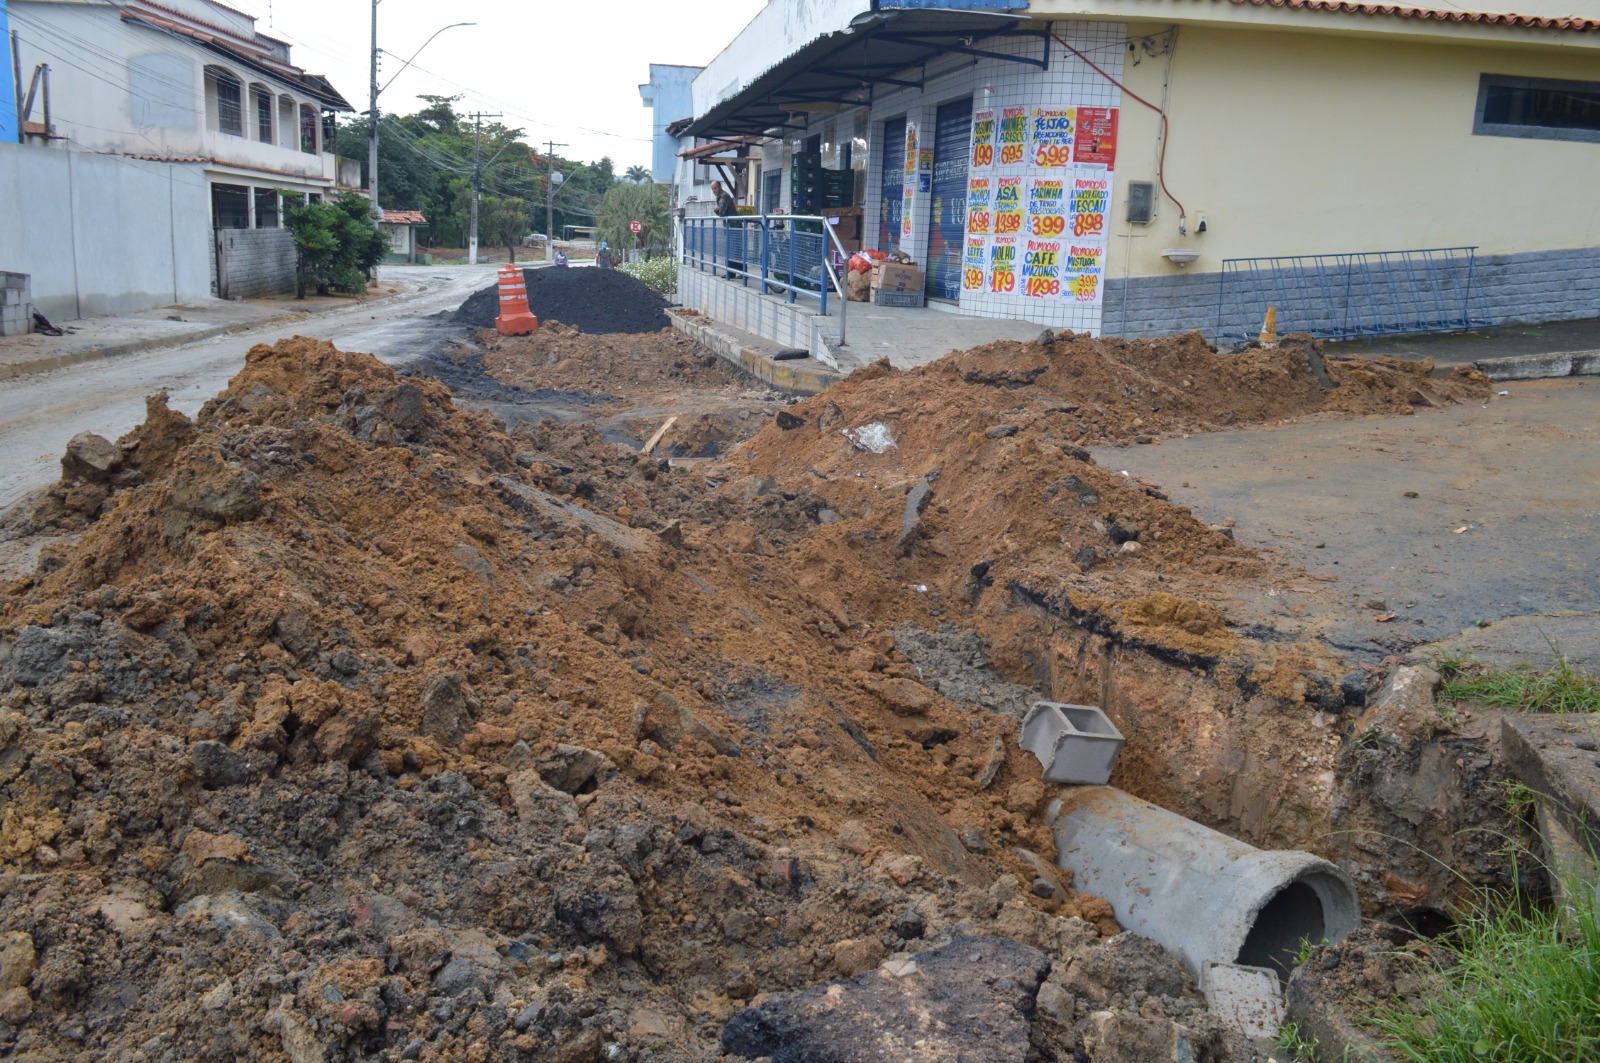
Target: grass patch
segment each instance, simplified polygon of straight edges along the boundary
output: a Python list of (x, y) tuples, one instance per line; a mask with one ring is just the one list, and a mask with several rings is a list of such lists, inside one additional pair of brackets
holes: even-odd
[(1443, 679), (1439, 700), (1450, 702), (1475, 701), (1499, 708), (1525, 712), (1568, 713), (1600, 713), (1600, 679), (1573, 667), (1558, 651), (1555, 665), (1543, 671), (1524, 666), (1509, 671), (1489, 668), (1460, 657), (1442, 657), (1435, 664)]
[(1520, 896), (1503, 905), (1486, 896), (1461, 921), (1455, 934), (1434, 943), (1450, 952), (1439, 991), (1430, 994), (1420, 1015), (1398, 1005), (1379, 1011), (1371, 1024), (1401, 1059), (1429, 1063), (1557, 1063), (1600, 1059), (1600, 906), (1593, 889), (1578, 888), (1563, 914), (1526, 909)]

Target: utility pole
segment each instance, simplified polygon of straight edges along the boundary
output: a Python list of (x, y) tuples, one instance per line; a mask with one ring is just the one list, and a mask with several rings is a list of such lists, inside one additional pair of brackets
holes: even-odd
[(377, 12), (379, 0), (371, 0), (371, 47), (368, 174), (369, 178), (369, 195), (375, 218), (381, 220), (378, 193), (378, 130), (379, 114), (377, 101), (379, 92), (378, 79), (378, 65), (379, 53), (377, 37)]
[(547, 249), (546, 260), (548, 264), (554, 262), (553, 202), (555, 191), (555, 157), (554, 152), (557, 147), (570, 145), (553, 142), (547, 142), (547, 218), (546, 233)]
[(479, 200), (481, 189), (481, 119), (486, 117), (493, 118), (502, 117), (498, 114), (476, 113), (472, 116), (475, 122), (475, 150), (469, 248), (469, 264), (477, 265), (478, 259), (478, 246)]

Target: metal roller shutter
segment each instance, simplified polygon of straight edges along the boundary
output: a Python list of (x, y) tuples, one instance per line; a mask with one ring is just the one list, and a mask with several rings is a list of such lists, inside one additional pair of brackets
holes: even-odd
[(900, 118), (885, 122), (883, 128), (880, 222), (877, 249), (887, 253), (899, 247), (903, 216), (906, 119)]
[(961, 291), (963, 242), (966, 223), (967, 169), (971, 130), (972, 102), (970, 98), (941, 106), (936, 113), (929, 245), (926, 275), (926, 292), (929, 297), (957, 300)]

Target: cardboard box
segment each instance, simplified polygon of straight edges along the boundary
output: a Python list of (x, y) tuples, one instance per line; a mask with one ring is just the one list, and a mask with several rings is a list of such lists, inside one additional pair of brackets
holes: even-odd
[(829, 217), (829, 223), (834, 229), (835, 234), (843, 241), (847, 243), (852, 240), (859, 241), (861, 237), (862, 227), (862, 219), (860, 215), (845, 215)]
[(925, 286), (925, 274), (914, 265), (884, 262), (874, 268), (872, 289), (896, 292), (922, 291)]

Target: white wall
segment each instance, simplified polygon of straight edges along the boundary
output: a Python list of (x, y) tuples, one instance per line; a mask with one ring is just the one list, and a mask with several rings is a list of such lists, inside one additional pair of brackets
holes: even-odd
[[(220, 165), (282, 171), (285, 186), (317, 190), (332, 181), (332, 158), (300, 152), (298, 128), (274, 130), (276, 145), (257, 142), (249, 85), (257, 82), (267, 85), (277, 98), (291, 96), (296, 108), (305, 103), (320, 111), (320, 105), (305, 94), (239, 66), (187, 40), (155, 29), (122, 22), (115, 5), (53, 3), (13, 0), (8, 5), (13, 30), (17, 31), (22, 68), (26, 73), (42, 62), (51, 66), (52, 124), (69, 150), (176, 157), (210, 157)], [(246, 136), (235, 136), (208, 129), (204, 69), (208, 64), (228, 69), (239, 80)], [(35, 103), (34, 120), (41, 118), (39, 103)]]
[(0, 269), (31, 274), (34, 304), (48, 317), (60, 320), (120, 313), (209, 297), (210, 211), (208, 182), (199, 168), (0, 143), (0, 202), (13, 205), (8, 222), (0, 227)]
[[(870, 0), (770, 0), (741, 33), (695, 78), (693, 85), (693, 108), (695, 116), (702, 116), (712, 107), (741, 91), (759, 76), (803, 46), (825, 35), (845, 30), (855, 17), (871, 10)], [(707, 31), (716, 32), (709, 23)]]

